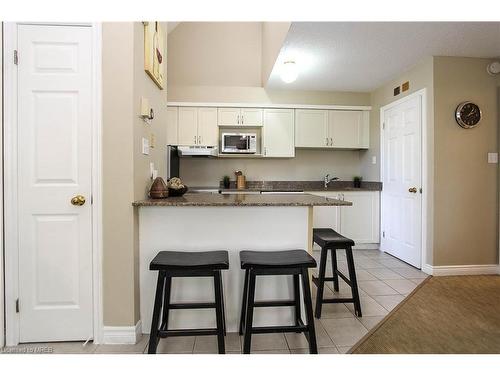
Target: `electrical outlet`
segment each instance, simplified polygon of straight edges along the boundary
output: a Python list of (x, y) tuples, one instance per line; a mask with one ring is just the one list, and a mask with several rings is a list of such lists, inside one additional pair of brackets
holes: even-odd
[(493, 164), (497, 164), (498, 162), (498, 153), (488, 153), (488, 163)]
[(156, 134), (152, 133), (150, 135), (150, 146), (151, 148), (155, 148), (156, 140), (155, 135)]
[(372, 163), (373, 165), (377, 164), (377, 157), (376, 156), (372, 156)]

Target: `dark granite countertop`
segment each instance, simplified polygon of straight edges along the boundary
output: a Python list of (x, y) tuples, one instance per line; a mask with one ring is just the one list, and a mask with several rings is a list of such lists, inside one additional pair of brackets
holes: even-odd
[(331, 181), (325, 190), (323, 181), (247, 181), (246, 189), (236, 189), (235, 182), (231, 180), (231, 185), (229, 189), (225, 189), (222, 184), (219, 186), (211, 186), (203, 187), (199, 186), (193, 187), (189, 187), (191, 191), (213, 190), (214, 191), (218, 190), (222, 192), (258, 192), (263, 191), (267, 192), (278, 191), (290, 192), (313, 191), (333, 191), (382, 191), (382, 183), (374, 181), (363, 181), (360, 188), (355, 188), (352, 181)]
[(351, 202), (335, 199), (300, 193), (296, 194), (221, 194), (199, 193), (192, 194), (188, 193), (181, 197), (171, 197), (163, 199), (149, 199), (133, 202), (133, 206), (139, 207), (150, 206), (205, 206), (209, 207), (232, 206), (352, 206)]

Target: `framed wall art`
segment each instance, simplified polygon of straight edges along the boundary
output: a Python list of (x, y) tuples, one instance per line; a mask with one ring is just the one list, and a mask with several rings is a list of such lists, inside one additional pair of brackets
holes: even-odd
[(144, 58), (145, 70), (147, 73), (160, 89), (164, 89), (165, 76), (164, 72), (165, 58), (165, 36), (163, 28), (161, 26), (160, 22), (149, 21), (147, 22), (143, 22), (144, 26)]

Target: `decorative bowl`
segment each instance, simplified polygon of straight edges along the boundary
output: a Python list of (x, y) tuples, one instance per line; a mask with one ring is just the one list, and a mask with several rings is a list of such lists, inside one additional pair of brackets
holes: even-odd
[(180, 189), (176, 189), (168, 188), (168, 193), (169, 197), (181, 196), (185, 194), (188, 190), (188, 188), (185, 184), (184, 187)]

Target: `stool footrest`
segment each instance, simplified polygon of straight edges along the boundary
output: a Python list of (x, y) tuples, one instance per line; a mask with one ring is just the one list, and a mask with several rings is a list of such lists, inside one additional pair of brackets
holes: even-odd
[(325, 303), (351, 303), (355, 302), (354, 298), (332, 298), (330, 299), (323, 299), (322, 302)]
[(254, 307), (278, 307), (291, 306), (295, 306), (295, 301), (291, 300), (271, 300), (269, 301), (257, 301), (253, 303)]
[(158, 334), (161, 338), (171, 337), (186, 336), (194, 336), (213, 335), (217, 335), (217, 329), (213, 328), (214, 329), (180, 329), (164, 330), (160, 330)]
[(261, 327), (252, 327), (251, 329), (251, 333), (254, 334), (275, 333), (285, 333), (292, 332), (299, 333), (308, 331), (308, 327), (305, 325), (299, 325), (295, 326), (283, 326)]
[(198, 302), (196, 303), (171, 303), (168, 305), (169, 309), (197, 309), (212, 308), (216, 308), (216, 303), (214, 302), (210, 302), (202, 303)]

